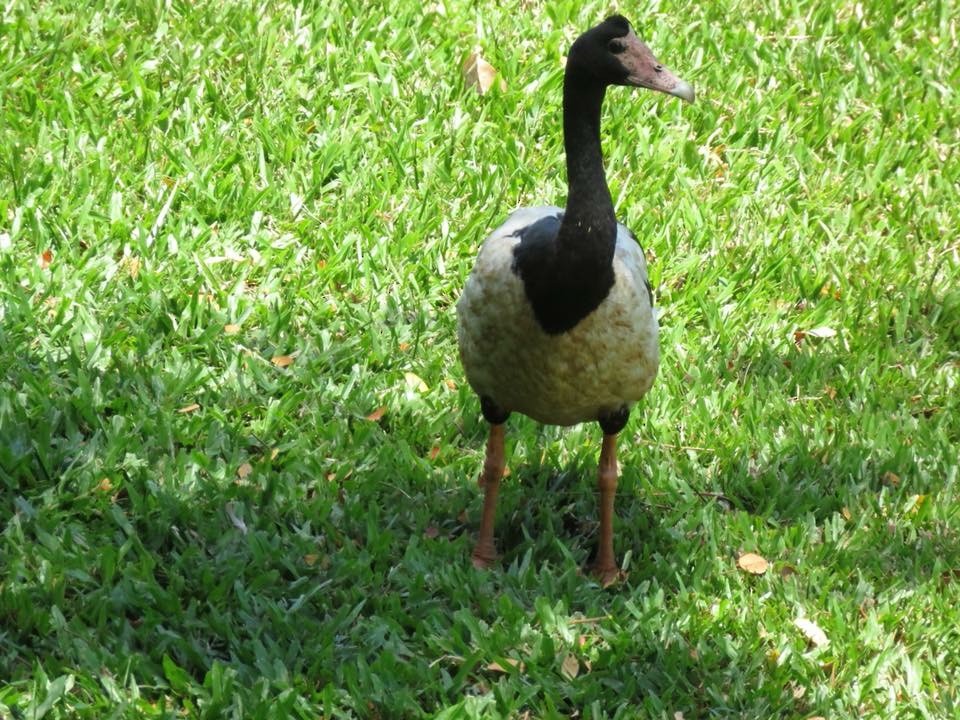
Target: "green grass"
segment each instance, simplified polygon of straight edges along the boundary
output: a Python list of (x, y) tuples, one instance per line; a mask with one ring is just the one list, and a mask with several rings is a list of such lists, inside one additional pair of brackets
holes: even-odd
[[(960, 252), (959, 9), (955, 1), (819, 3), (806, 0), (623, 4), (663, 62), (697, 86), (698, 104), (617, 88), (608, 93), (604, 129), (610, 184), (620, 214), (646, 247), (662, 315), (663, 364), (658, 382), (623, 434), (615, 545), (628, 579), (606, 591), (581, 574), (595, 542), (597, 427), (559, 430), (512, 418), (497, 529), (503, 567), (481, 574), (468, 563), (481, 505), (476, 480), (487, 431), (456, 359), (454, 304), (482, 237), (514, 206), (564, 201), (559, 105), (563, 54), (574, 36), (612, 10), (602, 2), (483, 2), (307, 3), (12, 0), (0, 13), (0, 718), (239, 717), (768, 718), (960, 718)], [(480, 97), (461, 80), (460, 63), (477, 46), (500, 72), (506, 87)], [(824, 629), (830, 644), (812, 647), (793, 623), (802, 614)], [(735, 562), (747, 550), (772, 562), (764, 576), (746, 575)]]

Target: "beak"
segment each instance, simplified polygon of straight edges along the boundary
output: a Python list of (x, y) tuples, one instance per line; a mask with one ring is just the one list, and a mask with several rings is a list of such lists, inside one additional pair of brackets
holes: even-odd
[(687, 102), (693, 103), (695, 99), (695, 91), (691, 85), (677, 77), (657, 60), (645, 43), (640, 40), (631, 29), (624, 39), (626, 47), (620, 58), (628, 73), (625, 84), (631, 86), (642, 87), (678, 97)]

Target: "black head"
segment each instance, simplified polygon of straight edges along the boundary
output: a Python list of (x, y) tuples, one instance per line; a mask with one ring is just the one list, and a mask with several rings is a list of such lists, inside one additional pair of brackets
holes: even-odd
[(674, 75), (655, 58), (649, 48), (637, 37), (628, 21), (620, 15), (614, 15), (579, 36), (574, 42), (568, 55), (567, 74), (582, 82), (597, 83), (601, 85), (621, 85), (642, 87), (677, 96), (689, 102), (694, 101), (694, 92), (691, 86)]

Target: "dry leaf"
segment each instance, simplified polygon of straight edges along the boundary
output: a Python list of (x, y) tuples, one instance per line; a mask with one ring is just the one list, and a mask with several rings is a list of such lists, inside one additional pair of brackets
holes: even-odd
[(290, 355), (279, 355), (271, 358), (271, 362), (276, 366), (282, 368), (286, 367), (290, 365), (294, 362), (294, 357)]
[(52, 262), (53, 258), (53, 254), (51, 249), (45, 249), (41, 254), (38, 260), (38, 263), (41, 269), (47, 269)]
[(823, 630), (815, 622), (803, 617), (798, 617), (793, 623), (810, 642), (817, 647), (824, 647), (830, 642)]
[(579, 673), (580, 667), (578, 660), (573, 654), (569, 654), (563, 659), (560, 671), (563, 676), (571, 680), (577, 677)]
[(398, 346), (400, 351), (404, 352), (410, 349), (410, 344), (406, 342), (400, 342)]
[(241, 329), (240, 325), (236, 324), (226, 324), (224, 327), (224, 331), (226, 335), (231, 335), (239, 333)]
[(306, 565), (311, 566), (315, 565), (318, 559), (319, 559), (319, 555), (314, 553), (303, 555), (303, 559)]
[(249, 476), (253, 472), (253, 468), (251, 464), (246, 462), (239, 466), (236, 473), (238, 478), (242, 480)]
[(192, 403), (177, 410), (178, 413), (183, 414), (191, 413), (197, 410), (202, 406), (196, 403)]
[(431, 461), (436, 459), (440, 452), (440, 446), (433, 446), (429, 452), (428, 456)]
[(366, 416), (365, 419), (369, 421), (374, 422), (379, 421), (383, 417), (387, 410), (386, 406), (380, 406)]
[(480, 95), (487, 93), (493, 85), (496, 78), (496, 70), (485, 60), (481, 56), (477, 51), (469, 55), (462, 67), (462, 72), (464, 79), (468, 86), (474, 87)]
[(739, 568), (749, 573), (757, 575), (761, 575), (765, 573), (769, 566), (768, 561), (760, 555), (753, 553), (745, 553), (738, 558), (737, 563)]
[(271, 451), (270, 456), (270, 460), (275, 460), (280, 452), (278, 448), (273, 448)]
[(122, 265), (131, 278), (135, 279), (138, 277), (141, 265), (141, 260), (136, 256), (128, 256), (123, 260)]
[(815, 338), (828, 338), (836, 336), (837, 332), (833, 328), (827, 327), (818, 327), (806, 331), (806, 335)]
[(794, 566), (788, 564), (784, 564), (780, 569), (780, 575), (784, 579), (796, 574), (798, 572)]
[(405, 372), (404, 375), (405, 381), (408, 387), (416, 390), (421, 393), (426, 393), (429, 389), (428, 385), (419, 376), (412, 372)]
[(446, 379), (444, 382), (448, 389), (452, 391), (456, 391), (457, 387), (456, 383), (451, 379)]
[[(522, 672), (525, 668), (525, 664), (520, 661), (513, 658), (504, 658), (504, 662), (512, 669), (516, 669)], [(495, 661), (490, 663), (486, 667), (486, 669), (493, 672), (506, 673), (510, 671), (498, 662)]]
[(845, 505), (841, 510), (841, 515), (846, 521), (850, 521), (852, 518), (852, 514), (850, 510)]
[(893, 487), (899, 486), (901, 481), (900, 477), (896, 474), (890, 471), (886, 471), (882, 477), (882, 482)]
[(424, 532), (424, 536), (429, 539), (434, 539), (438, 537), (440, 533), (436, 526), (431, 525), (426, 528)]
[(103, 477), (98, 484), (98, 490), (105, 492), (109, 492), (113, 490), (113, 486), (111, 481), (109, 477)]

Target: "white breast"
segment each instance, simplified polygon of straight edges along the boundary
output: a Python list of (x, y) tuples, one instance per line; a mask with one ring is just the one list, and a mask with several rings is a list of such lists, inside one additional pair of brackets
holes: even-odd
[(516, 231), (546, 215), (562, 212), (556, 207), (518, 209), (485, 242), (457, 306), (459, 320), (458, 333), (461, 357), (470, 385), (480, 396), (487, 396), (503, 409), (520, 412), (546, 424), (570, 425), (594, 419), (638, 400), (648, 391), (656, 375), (659, 362), (657, 321), (646, 288), (647, 270), (643, 252), (624, 226), (619, 225), (614, 261), (615, 283), (604, 303), (571, 330), (552, 337), (541, 330), (528, 303), (521, 280), (512, 270), (514, 246), (519, 242)]

